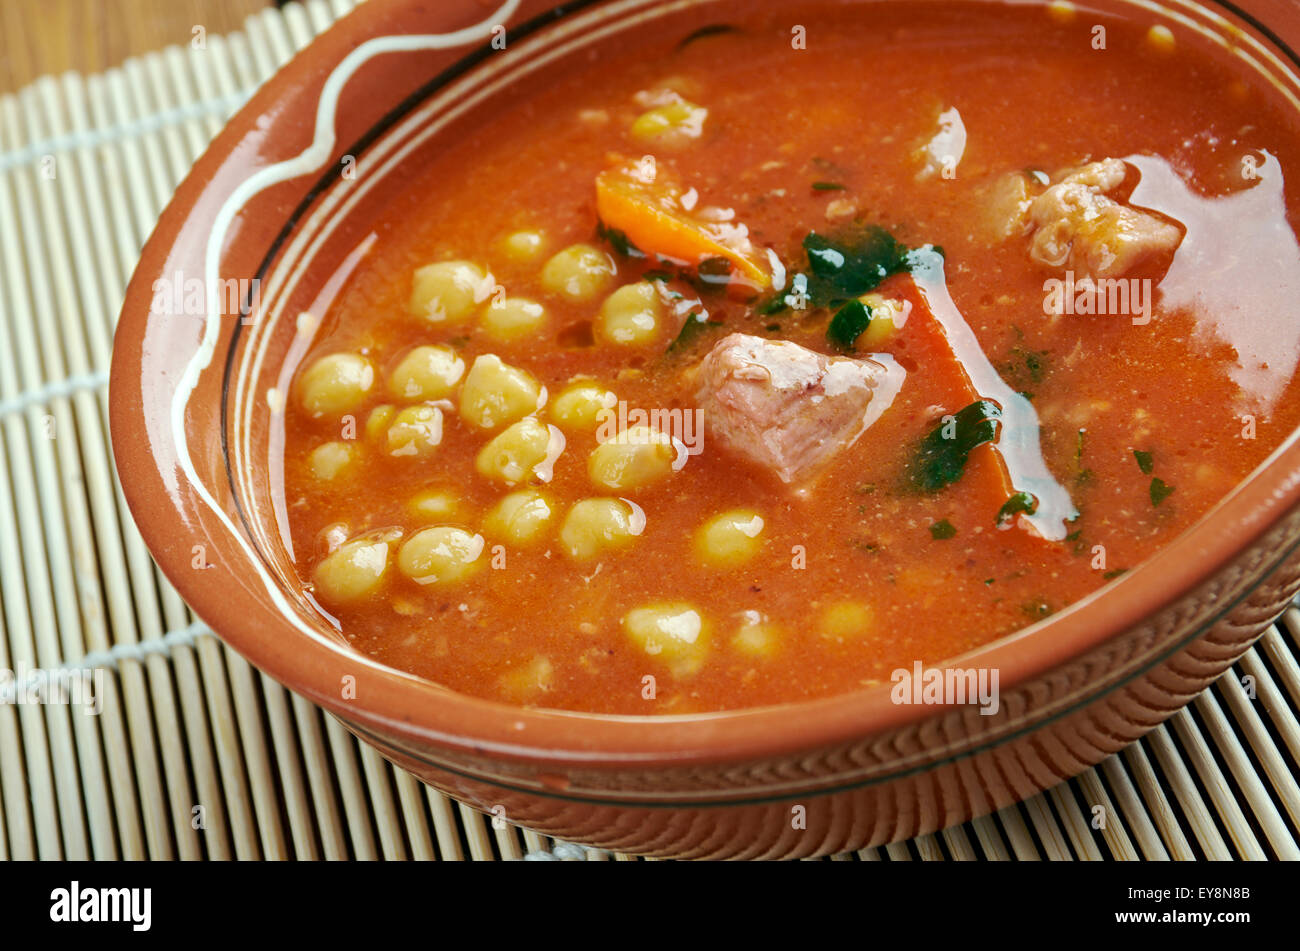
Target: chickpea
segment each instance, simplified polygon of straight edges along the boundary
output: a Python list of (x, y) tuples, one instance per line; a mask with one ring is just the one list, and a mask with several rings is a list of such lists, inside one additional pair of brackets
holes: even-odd
[(527, 664), (511, 669), (501, 676), (499, 683), (504, 696), (515, 703), (525, 703), (550, 690), (554, 679), (554, 667), (546, 657), (540, 656)]
[(414, 274), (412, 292), (407, 306), (410, 313), (435, 324), (458, 324), (469, 318), (481, 303), (489, 297), (493, 288), (493, 278), (477, 265), (463, 261), (444, 261), (419, 268)]
[(483, 313), (482, 322), (485, 329), (492, 337), (504, 341), (512, 341), (540, 331), (546, 321), (546, 312), (543, 306), (533, 301), (522, 298), (509, 298), (490, 304)]
[(439, 408), (430, 404), (420, 404), (403, 409), (396, 413), (387, 431), (387, 450), (390, 456), (428, 456), (441, 444), (443, 431), (443, 414)]
[(874, 613), (870, 606), (861, 602), (841, 601), (826, 606), (821, 612), (821, 634), (828, 639), (839, 641), (860, 637), (868, 633), (873, 625)]
[(676, 453), (671, 437), (645, 426), (634, 426), (598, 446), (589, 456), (588, 473), (592, 481), (599, 486), (615, 491), (631, 491), (642, 489), (661, 481), (671, 474)]
[(426, 522), (453, 521), (463, 514), (464, 505), (461, 499), (449, 491), (437, 489), (428, 489), (417, 494), (408, 501), (407, 509), (416, 519)]
[(542, 232), (534, 230), (520, 230), (505, 237), (501, 243), (501, 249), (507, 258), (516, 263), (529, 263), (536, 260), (545, 249), (546, 239)]
[(485, 445), (476, 458), (476, 470), (485, 477), (513, 485), (532, 479), (543, 482), (550, 482), (554, 464), (563, 450), (566, 441), (558, 428), (543, 424), (535, 417), (527, 417), (508, 427)]
[(410, 351), (393, 370), (388, 379), (389, 392), (397, 399), (429, 401), (448, 397), (465, 372), (465, 363), (455, 351), (445, 346), (419, 346)]
[(1073, 22), (1077, 14), (1077, 9), (1074, 3), (1069, 0), (1052, 0), (1048, 5), (1048, 12), (1052, 19), (1061, 24), (1067, 24)]
[(348, 541), (350, 533), (347, 523), (341, 522), (335, 522), (325, 527), (317, 534), (316, 541), (317, 551), (322, 555), (332, 554)]
[(628, 548), (634, 539), (644, 531), (644, 514), (639, 508), (621, 499), (591, 498), (576, 502), (567, 512), (560, 530), (559, 539), (563, 550), (575, 561), (590, 561), (605, 551), (619, 551)]
[(638, 143), (648, 147), (659, 146), (678, 147), (700, 138), (709, 110), (684, 99), (678, 98), (648, 110), (635, 120), (630, 130), (631, 137)]
[(314, 477), (321, 481), (331, 481), (357, 461), (360, 455), (359, 449), (354, 443), (339, 441), (331, 441), (317, 447), (308, 455), (308, 464)]
[(1157, 53), (1163, 55), (1170, 55), (1176, 50), (1177, 42), (1175, 35), (1170, 28), (1162, 24), (1151, 26), (1146, 37), (1147, 44)]
[(886, 344), (896, 336), (905, 323), (912, 309), (909, 301), (887, 298), (879, 294), (867, 294), (860, 299), (869, 309), (870, 321), (867, 327), (857, 339), (856, 343), (859, 348), (871, 350)]
[(751, 559), (762, 545), (761, 534), (765, 526), (763, 518), (756, 512), (744, 509), (723, 512), (706, 521), (694, 535), (694, 549), (699, 560), (708, 565), (719, 567), (734, 567)]
[(483, 567), (481, 557), (485, 544), (484, 539), (461, 528), (452, 526), (436, 526), (419, 530), (403, 544), (398, 553), (398, 566), (403, 575), (421, 585), (454, 583), (469, 578)]
[(704, 617), (692, 605), (682, 602), (661, 602), (635, 609), (627, 613), (622, 620), (624, 630), (631, 640), (647, 654), (664, 662), (676, 677), (687, 676), (699, 672), (708, 654), (708, 633)]
[(550, 404), (550, 416), (561, 427), (572, 430), (594, 430), (600, 421), (602, 412), (612, 411), (617, 402), (617, 396), (611, 391), (593, 381), (580, 381), (569, 386)]
[(326, 603), (340, 604), (360, 601), (377, 592), (383, 584), (388, 570), (391, 544), (389, 540), (370, 537), (346, 542), (318, 563), (314, 573), (316, 591)]
[(616, 277), (617, 267), (611, 255), (588, 244), (575, 244), (557, 253), (548, 260), (541, 271), (541, 283), (548, 290), (573, 302), (588, 302), (607, 289)]
[(371, 442), (383, 445), (386, 439), (388, 428), (397, 412), (396, 407), (390, 404), (384, 404), (374, 408), (368, 416), (364, 425), (365, 437)]
[(644, 346), (653, 342), (660, 336), (663, 302), (654, 284), (649, 281), (640, 281), (619, 288), (606, 298), (595, 323), (596, 335), (604, 342), (622, 346)]
[(534, 545), (542, 540), (554, 520), (555, 508), (548, 496), (534, 489), (524, 489), (507, 495), (485, 516), (484, 531), (490, 535), (506, 540), (519, 547)]
[(731, 644), (738, 652), (757, 658), (771, 658), (779, 650), (782, 633), (779, 627), (769, 622), (763, 615), (756, 611), (746, 611), (743, 616), (744, 620), (731, 639)]
[(495, 429), (535, 412), (543, 405), (545, 392), (539, 383), (526, 371), (506, 364), (495, 355), (487, 354), (477, 358), (465, 379), (460, 398), (460, 413), (469, 424), (485, 430)]
[(353, 353), (339, 353), (325, 356), (315, 361), (303, 374), (300, 381), (300, 394), (303, 408), (314, 417), (344, 414), (359, 408), (370, 392), (375, 382), (374, 368), (365, 357)]

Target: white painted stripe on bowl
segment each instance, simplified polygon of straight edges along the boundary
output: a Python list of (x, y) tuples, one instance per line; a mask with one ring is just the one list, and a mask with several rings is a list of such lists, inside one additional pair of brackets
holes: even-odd
[[(229, 227), (238, 211), (255, 195), (277, 184), (320, 171), (331, 156), (336, 138), (334, 123), (340, 93), (359, 68), (375, 56), (393, 52), (408, 52), (454, 48), (490, 38), (494, 28), (510, 20), (521, 0), (506, 0), (493, 14), (473, 26), (452, 33), (380, 37), (368, 41), (349, 53), (327, 78), (318, 101), (312, 144), (299, 155), (256, 172), (235, 189), (216, 214), (206, 245), (204, 271), (207, 314), (203, 338), (195, 354), (182, 371), (171, 407), (171, 424), (179, 465), (201, 500), (220, 521), (248, 557), (273, 602), (287, 620), (306, 635), (325, 644), (321, 633), (304, 622), (262, 565), (258, 555), (198, 475), (189, 448), (185, 427), (187, 408), (202, 372), (211, 364), (221, 332), (221, 304), (218, 290), (220, 255)], [(357, 660), (379, 669), (382, 665), (358, 653)]]

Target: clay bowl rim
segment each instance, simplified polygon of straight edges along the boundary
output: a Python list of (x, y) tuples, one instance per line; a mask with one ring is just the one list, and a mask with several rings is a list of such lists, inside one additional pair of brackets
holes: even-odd
[[(517, 707), (459, 694), (302, 634), (240, 585), (222, 588), (201, 582), (188, 563), (189, 542), (208, 544), (221, 556), (244, 557), (229, 541), (208, 536), (193, 493), (168, 492), (143, 406), (152, 382), (143, 379), (140, 352), (122, 342), (142, 340), (149, 322), (153, 280), (178, 250), (173, 244), (196, 204), (231, 188), (230, 157), (268, 115), (271, 131), (311, 106), (326, 70), (363, 41), (379, 34), (375, 25), (417, 18), (418, 0), (368, 0), (307, 46), (259, 89), (216, 138), (180, 186), (150, 238), (128, 288), (115, 339), (110, 387), (112, 445), (125, 496), (145, 541), (163, 571), (203, 621), (254, 666), (380, 741), (396, 736), (405, 745), (548, 766), (639, 767), (766, 760), (879, 735), (951, 712), (952, 707), (893, 704), (888, 683), (826, 698), (708, 714), (656, 717), (602, 715)], [(1253, 545), (1300, 501), (1300, 429), (1293, 431), (1265, 462), (1182, 535), (1124, 576), (1055, 615), (937, 666), (998, 668), (1003, 694), (1126, 633), (1194, 591)], [(1246, 596), (1248, 591), (1123, 681), (1130, 683), (1193, 641)], [(1120, 687), (1122, 683), (1079, 693), (1068, 706), (1031, 725), (1034, 731)], [(356, 675), (358, 701), (342, 701), (337, 687), (341, 670)], [(1261, 571), (1262, 579), (1300, 546), (1294, 540)], [(1300, 69), (1300, 58), (1265, 28), (1264, 33)], [(401, 98), (396, 96), (374, 110), (380, 116)], [(981, 744), (955, 751), (954, 757), (973, 755)], [(1211, 3), (1240, 14), (1222, 0)], [(171, 460), (175, 445), (161, 447)], [(987, 745), (1007, 742), (1004, 734)]]

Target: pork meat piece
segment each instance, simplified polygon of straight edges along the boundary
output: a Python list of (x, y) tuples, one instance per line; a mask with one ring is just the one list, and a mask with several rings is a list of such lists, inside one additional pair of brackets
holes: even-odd
[(787, 485), (803, 479), (830, 459), (835, 453), (852, 445), (894, 401), (906, 372), (886, 354), (864, 359), (826, 356), (793, 343), (734, 333), (720, 341), (701, 362), (698, 378), (698, 399), (711, 435), (729, 451), (773, 473)]
[(1075, 270), (1079, 276), (1097, 279), (1119, 277), (1151, 258), (1174, 252), (1182, 240), (1182, 232), (1173, 224), (1150, 213), (1124, 205), (1106, 194), (1122, 185), (1128, 169), (1120, 159), (1108, 159), (1086, 165), (1063, 176), (1034, 200), (1027, 209), (1032, 233), (1030, 255), (1036, 261), (1049, 267)]

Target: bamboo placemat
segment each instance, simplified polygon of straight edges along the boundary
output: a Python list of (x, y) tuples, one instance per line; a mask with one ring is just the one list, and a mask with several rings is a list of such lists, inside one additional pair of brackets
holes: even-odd
[[(559, 843), (492, 820), (431, 790), (357, 741), (331, 717), (254, 670), (201, 626), (155, 568), (131, 520), (113, 473), (107, 438), (107, 375), (114, 322), (139, 249), (176, 184), (222, 123), (277, 67), (356, 0), (311, 0), (253, 16), (242, 33), (206, 37), (206, 48), (168, 48), (99, 75), (48, 77), (0, 101), (0, 572), (0, 670), (104, 667), (102, 714), (90, 717), (69, 706), (0, 703), (0, 858), (248, 858), (629, 859)], [(1232, 671), (1164, 726), (1094, 770), (1019, 805), (946, 832), (838, 858), (842, 860), (1300, 858), (1300, 721), (1299, 609), (1293, 607)]]

